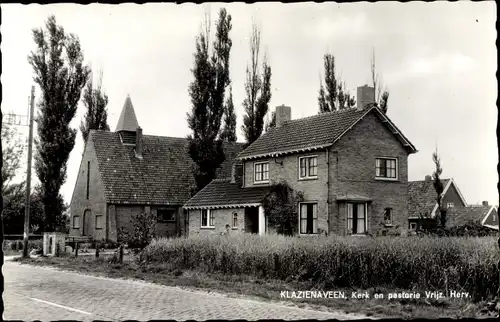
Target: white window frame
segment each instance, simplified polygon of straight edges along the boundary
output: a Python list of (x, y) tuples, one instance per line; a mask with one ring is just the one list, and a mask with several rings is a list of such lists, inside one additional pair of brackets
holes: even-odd
[[(212, 213), (211, 209), (201, 209), (200, 212), (200, 227), (203, 228), (214, 228), (214, 217)], [(203, 212), (206, 211), (207, 213), (207, 225), (203, 225)]]
[[(365, 236), (368, 232), (368, 221), (367, 223), (368, 215), (368, 210), (367, 203), (365, 202), (347, 202), (346, 205), (346, 217), (347, 231), (348, 235), (353, 236)], [(352, 228), (353, 227), (349, 228), (349, 219), (350, 221), (349, 214), (349, 205), (351, 205), (354, 207), (358, 207), (360, 204), (364, 206), (364, 224), (365, 228), (363, 233), (352, 233)]]
[[(232, 215), (232, 220), (231, 225), (233, 229), (237, 229), (238, 227), (238, 214), (237, 212), (233, 212)], [(235, 223), (235, 218), (236, 220), (236, 226)]]
[[(101, 222), (103, 219), (103, 215), (96, 215), (95, 218), (95, 228), (96, 230), (100, 230), (103, 229), (103, 225), (104, 226), (102, 222)], [(98, 224), (98, 223), (100, 223), (99, 227)]]
[[(80, 229), (80, 217), (79, 215), (75, 215), (74, 217), (73, 215), (73, 226), (72, 224), (73, 229)], [(75, 225), (75, 219), (79, 219), (76, 221), (77, 225)]]
[[(254, 171), (253, 176), (255, 185), (256, 184), (269, 183), (269, 162), (267, 161), (263, 161), (265, 162), (255, 162), (253, 167)], [(265, 165), (263, 164), (267, 164), (267, 179), (260, 180), (256, 180), (257, 175), (257, 171), (256, 170), (258, 165)], [(264, 173), (264, 171), (261, 172)]]
[[(317, 201), (308, 201), (306, 202), (301, 202), (298, 204), (299, 210), (298, 209), (299, 223), (299, 234), (302, 235), (317, 235), (318, 233), (318, 206), (319, 206)], [(316, 209), (315, 218), (313, 214), (313, 233), (302, 233), (302, 212), (301, 212), (303, 204), (312, 204), (316, 205)], [(316, 226), (316, 228), (314, 231), (314, 226)], [(306, 219), (307, 221), (307, 216)], [(315, 225), (314, 223), (315, 220)]]
[[(318, 155), (309, 155), (307, 156), (303, 156), (298, 158), (298, 176), (300, 180), (309, 179), (317, 179), (318, 177)], [(309, 159), (316, 159), (316, 175), (309, 175), (310, 169)], [(301, 162), (302, 158), (306, 160), (306, 174), (305, 176), (301, 176)]]
[(417, 226), (417, 223), (413, 222), (412, 222), (408, 225), (410, 225), (410, 230), (416, 230)]
[[(392, 157), (387, 157), (381, 156), (375, 158), (375, 178), (376, 180), (393, 181), (398, 181), (399, 179), (399, 162), (398, 158)], [(386, 177), (378, 176), (377, 173), (377, 161), (379, 160), (394, 160), (395, 162), (395, 177)]]
[(453, 208), (454, 207), (454, 203), (452, 202), (448, 202), (447, 204), (447, 208)]

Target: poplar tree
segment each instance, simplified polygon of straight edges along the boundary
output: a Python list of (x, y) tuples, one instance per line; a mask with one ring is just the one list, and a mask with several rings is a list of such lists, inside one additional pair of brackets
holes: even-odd
[(107, 111), (108, 97), (102, 88), (102, 73), (101, 71), (99, 79), (95, 87), (92, 79), (92, 75), (89, 75), (89, 80), (85, 88), (83, 96), (83, 103), (86, 109), (86, 113), (81, 123), (80, 128), (84, 141), (86, 143), (90, 130), (100, 130), (109, 131), (110, 129), (107, 123)]
[(35, 141), (35, 169), (41, 185), (41, 197), (44, 208), (44, 231), (53, 231), (63, 225), (63, 216), (64, 204), (59, 190), (66, 180), (67, 163), (70, 153), (74, 147), (77, 130), (70, 127), (70, 123), (73, 119), (76, 113), (82, 90), (88, 80), (89, 68), (82, 63), (84, 59), (79, 40), (75, 34), (66, 34), (62, 26), (57, 25), (55, 16), (51, 15), (45, 23), (45, 28), (33, 29), (33, 38), (37, 49), (28, 56), (28, 61), (33, 68), (35, 82), (41, 90), (41, 97), (38, 103), (39, 112), (36, 118), (38, 137)]
[(319, 113), (323, 113), (327, 112), (340, 110), (353, 107), (356, 103), (354, 97), (349, 94), (344, 83), (341, 79), (340, 75), (336, 74), (335, 58), (333, 54), (327, 53), (324, 56), (324, 84), (320, 78), (320, 86), (318, 98)]
[(222, 140), (230, 142), (236, 142), (237, 138), (236, 131), (236, 114), (235, 114), (231, 88), (230, 87), (229, 96), (227, 100), (224, 111), (224, 125), (221, 136)]
[(220, 137), (221, 133), (221, 123), (224, 112), (224, 106), (225, 90), (230, 83), (229, 66), (229, 59), (232, 42), (229, 36), (232, 27), (231, 22), (231, 17), (223, 7), (219, 13), (219, 17), (216, 26), (216, 35), (210, 56), (210, 29), (211, 25), (210, 18), (206, 15), (204, 28), (196, 40), (196, 48), (194, 66), (192, 70), (194, 79), (189, 88), (192, 106), (191, 113), (187, 114), (188, 125), (192, 132), (188, 137), (188, 151), (195, 165), (193, 171), (196, 187), (192, 193), (199, 191), (215, 177), (216, 170), (224, 160), (223, 143)]

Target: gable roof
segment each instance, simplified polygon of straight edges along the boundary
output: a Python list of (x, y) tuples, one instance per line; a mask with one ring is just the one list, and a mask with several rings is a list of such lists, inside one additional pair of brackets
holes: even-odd
[(115, 132), (124, 131), (131, 131), (135, 132), (139, 125), (136, 116), (134, 108), (132, 104), (131, 99), (128, 94), (123, 107), (116, 127)]
[[(421, 180), (419, 181), (412, 181), (408, 182), (409, 208), (409, 217), (414, 218), (419, 217), (419, 215), (425, 216), (426, 214), (432, 218), (435, 217), (438, 206), (436, 199), (436, 192), (433, 185), (433, 180)], [(444, 188), (442, 194), (444, 197), (452, 185), (456, 190), (463, 203), (467, 206), (467, 204), (454, 180), (452, 179), (441, 179)]]
[(231, 208), (240, 207), (259, 206), (262, 201), (269, 191), (270, 187), (256, 187), (242, 188), (241, 183), (231, 183), (231, 179), (216, 179), (201, 190), (182, 207), (186, 209), (199, 209), (222, 208)]
[(483, 219), (491, 210), (492, 206), (482, 206), (478, 207), (458, 207), (448, 208), (447, 215), (446, 214), (447, 221), (446, 225), (449, 227), (460, 226), (470, 222), (482, 223)]
[[(490, 208), (489, 210), (484, 217), (481, 222), (481, 224), (489, 228), (499, 230), (498, 220), (498, 216), (494, 221), (493, 218), (491, 220), (487, 220), (492, 216), (492, 214), (498, 215), (498, 208), (494, 206), (490, 206)], [(493, 225), (488, 223), (492, 222), (494, 224)], [(494, 223), (496, 220), (497, 224), (495, 225)]]
[[(192, 173), (191, 167), (193, 163), (187, 151), (187, 138), (181, 138), (143, 135), (142, 159), (135, 158), (134, 146), (121, 144), (119, 133), (103, 131), (97, 131), (91, 130), (89, 137), (93, 142), (97, 159), (99, 172), (104, 186), (106, 202), (113, 203), (164, 205), (170, 204), (181, 205), (190, 198), (190, 189), (195, 183)], [(225, 150), (229, 152), (219, 170), (220, 174), (231, 173), (231, 161), (241, 149), (241, 143), (227, 143)]]
[(284, 122), (282, 126), (273, 128), (261, 136), (239, 155), (240, 160), (248, 159), (292, 153), (318, 149), (333, 145), (338, 140), (350, 129), (371, 112), (376, 113), (382, 121), (408, 150), (411, 153), (415, 153), (417, 150), (389, 119), (387, 116), (376, 107), (372, 107), (364, 110), (354, 108), (330, 112), (294, 120)]

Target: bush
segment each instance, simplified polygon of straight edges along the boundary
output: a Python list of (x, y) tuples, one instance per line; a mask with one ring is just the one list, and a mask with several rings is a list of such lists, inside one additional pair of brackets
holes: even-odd
[(477, 300), (495, 295), (499, 284), (496, 266), (497, 256), (497, 246), (494, 238), (420, 237), (390, 237), (366, 238), (326, 236), (320, 236), (313, 238), (295, 238), (278, 235), (272, 236), (262, 236), (244, 234), (229, 236), (199, 236), (180, 239), (155, 239), (144, 250), (141, 255), (141, 260), (147, 263), (168, 264), (179, 269), (187, 269), (228, 274), (245, 274), (260, 278), (273, 278), (288, 282), (292, 280), (310, 282), (312, 287), (330, 288), (347, 287), (366, 289), (380, 287), (420, 291), (431, 290), (455, 290), (469, 292)]
[[(5, 250), (10, 249), (8, 250), (13, 250), (15, 251), (16, 249), (20, 251), (23, 250), (23, 240), (17, 240), (7, 241), (5, 240), (3, 245), (3, 249)], [(36, 249), (41, 250), (43, 246), (43, 240), (39, 239), (41, 240), (29, 240), (28, 243), (28, 252), (29, 252), (34, 249)]]
[(118, 235), (118, 240), (122, 243), (127, 244), (128, 248), (129, 248), (135, 252), (137, 252), (143, 249), (155, 238), (156, 234), (156, 230), (157, 220), (156, 216), (152, 213), (141, 212), (137, 215), (131, 217), (131, 223), (133, 228), (133, 232), (131, 234), (122, 227)]

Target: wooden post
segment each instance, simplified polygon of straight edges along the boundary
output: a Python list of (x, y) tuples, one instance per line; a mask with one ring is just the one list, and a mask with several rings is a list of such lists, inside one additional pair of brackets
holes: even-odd
[(75, 241), (75, 257), (79, 256), (78, 255), (78, 242)]
[(30, 198), (31, 178), (31, 174), (32, 152), (33, 130), (34, 98), (35, 87), (32, 85), (31, 92), (31, 100), (29, 120), (29, 128), (28, 149), (27, 172), (26, 186), (25, 205), (24, 231), (24, 240), (23, 257), (26, 258), (29, 256), (28, 251), (29, 226), (30, 208)]
[(99, 258), (99, 245), (96, 245), (96, 254), (95, 252), (96, 258)]
[(123, 245), (120, 245), (119, 252), (119, 263), (121, 264), (123, 263), (124, 247)]

